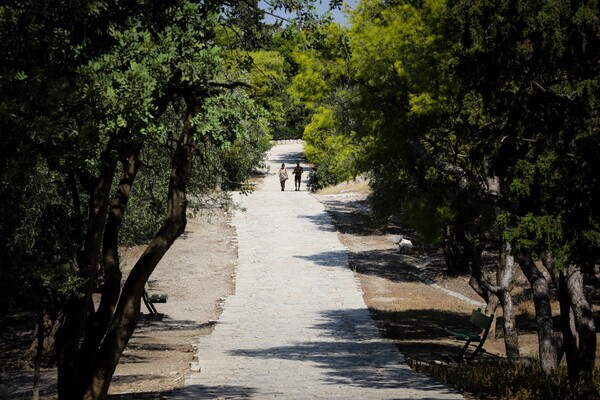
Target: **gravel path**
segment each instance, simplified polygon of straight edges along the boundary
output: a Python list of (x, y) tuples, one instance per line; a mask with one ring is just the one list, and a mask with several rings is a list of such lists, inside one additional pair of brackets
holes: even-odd
[(347, 251), (342, 245), (322, 205), (307, 192), (304, 181), (301, 192), (294, 192), (292, 178), (288, 182), (286, 191), (282, 193), (274, 173), (283, 161), (290, 171), (302, 155), (301, 143), (277, 145), (269, 154), (270, 172), (255, 193), (238, 199), (246, 212), (237, 212), (233, 219), (239, 241), (239, 262), (236, 275), (236, 293), (226, 299), (223, 312), (212, 335), (200, 338), (198, 345), (198, 363), (182, 388), (173, 392), (171, 399), (228, 398), (293, 399), (462, 399), (460, 395), (424, 376), (411, 371), (393, 344), (380, 336), (364, 303), (360, 287), (348, 265)]

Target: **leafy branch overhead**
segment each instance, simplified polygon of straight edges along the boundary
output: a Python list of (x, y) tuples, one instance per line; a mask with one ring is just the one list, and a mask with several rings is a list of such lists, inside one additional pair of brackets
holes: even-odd
[[(40, 360), (45, 349), (54, 352), (58, 374), (57, 390), (60, 398), (104, 398), (115, 368), (140, 315), (139, 304), (144, 284), (166, 251), (185, 228), (188, 213), (222, 189), (240, 189), (269, 146), (269, 122), (259, 96), (249, 92), (251, 64), (225, 68), (234, 53), (232, 48), (245, 52), (252, 41), (217, 44), (217, 31), (236, 22), (223, 19), (224, 7), (246, 13), (251, 3), (195, 2), (158, 3), (98, 1), (81, 5), (66, 1), (38, 2), (9, 2), (0, 6), (0, 29), (2, 54), (7, 56), (0, 69), (0, 118), (2, 147), (12, 151), (2, 153), (0, 176), (3, 206), (14, 211), (1, 221), (0, 232), (12, 238), (2, 245), (2, 285), (5, 304), (21, 303), (41, 314), (53, 325), (52, 333), (34, 355)], [(147, 243), (147, 248), (128, 276), (122, 276), (118, 254), (119, 243)], [(99, 300), (94, 308), (92, 298)]]
[[(321, 27), (317, 36), (326, 39), (295, 52), (298, 71), (290, 90), (296, 99), (314, 111), (304, 133), (307, 155), (317, 166), (311, 178), (314, 189), (343, 181), (353, 175), (368, 174), (373, 208), (383, 217), (392, 216), (415, 231), (415, 241), (437, 243), (443, 248), (447, 269), (453, 273), (470, 273), (473, 287), (488, 303), (489, 313), (502, 303), (505, 321), (504, 334), (508, 357), (519, 357), (510, 291), (514, 265), (518, 265), (534, 289), (542, 369), (548, 373), (557, 369), (564, 350), (573, 386), (581, 379), (589, 385), (594, 364), (596, 343), (591, 306), (584, 293), (583, 278), (595, 280), (600, 259), (600, 223), (598, 161), (600, 145), (598, 127), (598, 90), (600, 79), (598, 8), (596, 2), (543, 2), (440, 0), (386, 2), (363, 0), (349, 16), (349, 27)], [(551, 323), (550, 303), (539, 299), (550, 298), (549, 285), (557, 287), (564, 329), (560, 333)], [(485, 280), (481, 269), (483, 250), (499, 253), (496, 284)]]

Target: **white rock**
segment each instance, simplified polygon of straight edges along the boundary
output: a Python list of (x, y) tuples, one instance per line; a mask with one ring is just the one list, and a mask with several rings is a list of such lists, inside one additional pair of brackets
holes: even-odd
[(407, 254), (411, 252), (413, 248), (413, 245), (411, 241), (403, 238), (399, 242), (397, 251), (402, 254)]

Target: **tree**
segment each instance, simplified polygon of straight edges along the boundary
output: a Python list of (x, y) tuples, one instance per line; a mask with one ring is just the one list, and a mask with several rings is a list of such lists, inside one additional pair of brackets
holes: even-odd
[[(144, 285), (166, 251), (185, 228), (190, 203), (203, 199), (201, 194), (220, 188), (225, 190), (244, 189), (243, 182), (268, 149), (268, 130), (259, 90), (247, 91), (252, 83), (243, 53), (265, 39), (252, 34), (262, 30), (257, 1), (157, 2), (120, 2), (99, 0), (81, 4), (69, 2), (9, 2), (0, 6), (0, 47), (5, 61), (0, 68), (0, 117), (2, 146), (12, 151), (1, 156), (0, 173), (3, 206), (16, 208), (10, 218), (2, 217), (1, 233), (19, 233), (2, 246), (2, 277), (13, 285), (6, 295), (12, 301), (36, 294), (28, 305), (40, 311), (39, 339), (37, 360), (43, 349), (55, 349), (58, 374), (58, 392), (60, 399), (105, 398), (118, 360), (137, 324)], [(128, 241), (139, 241), (145, 238), (131, 235), (134, 226), (143, 226), (148, 246), (127, 277), (121, 275), (118, 252), (123, 226)], [(227, 29), (241, 34), (241, 40), (219, 41), (224, 24), (233, 24)], [(306, 21), (313, 20), (311, 12), (301, 14)], [(141, 223), (135, 216), (152, 216)]]
[[(193, 172), (193, 160), (198, 157), (206, 168), (219, 152), (227, 175), (219, 174), (210, 181), (201, 182), (205, 188), (238, 186), (268, 146), (260, 120), (261, 112), (240, 88), (248, 83), (228, 81), (223, 74), (223, 55), (212, 40), (221, 4), (213, 1), (198, 5), (185, 1), (172, 4), (137, 2), (124, 4), (99, 1), (82, 6), (65, 2), (15, 2), (1, 6), (2, 53), (9, 55), (2, 68), (1, 113), (4, 144), (13, 150), (2, 158), (2, 186), (8, 201), (23, 199), (34, 203), (21, 205), (14, 218), (2, 223), (3, 231), (14, 228), (23, 232), (2, 253), (18, 255), (1, 269), (12, 281), (31, 283), (54, 325), (52, 329), (58, 372), (59, 398), (105, 398), (117, 362), (137, 323), (144, 284), (166, 251), (185, 228), (190, 180), (202, 178), (202, 170)], [(138, 174), (151, 174), (151, 166), (167, 169), (168, 188), (154, 209), (163, 207), (163, 220), (142, 255), (122, 284), (118, 253), (119, 235)], [(24, 197), (35, 191), (34, 185), (46, 190), (38, 197)], [(30, 274), (21, 266), (30, 259), (35, 262)], [(55, 235), (45, 236), (46, 224), (51, 224)]]
[(321, 25), (312, 36), (302, 38), (293, 51), (293, 58), (297, 66), (296, 74), (291, 81), (288, 91), (294, 102), (302, 105), (312, 113), (304, 128), (303, 138), (306, 144), (305, 151), (307, 159), (317, 167), (309, 175), (309, 186), (313, 191), (357, 176), (359, 171), (360, 153), (355, 147), (357, 138), (353, 129), (358, 121), (347, 105), (355, 94), (350, 80), (352, 69), (346, 29), (333, 23)]
[[(375, 205), (385, 211), (400, 214), (406, 222), (420, 221), (414, 226), (434, 239), (436, 230), (446, 237), (449, 269), (455, 264), (471, 271), (473, 284), (482, 297), (499, 296), (509, 323), (512, 319), (510, 294), (513, 258), (532, 283), (539, 327), (540, 359), (547, 374), (556, 369), (564, 347), (572, 383), (589, 381), (594, 364), (595, 332), (590, 306), (583, 290), (583, 278), (599, 260), (597, 189), (594, 155), (598, 153), (598, 54), (593, 50), (599, 41), (598, 12), (595, 2), (516, 2), (420, 1), (379, 2), (363, 1), (351, 18), (352, 26), (348, 34), (351, 69), (348, 82), (355, 94), (347, 105), (362, 123), (353, 131), (338, 128), (329, 136), (344, 133), (361, 152), (362, 168), (370, 173)], [(552, 327), (549, 286), (535, 261), (541, 259), (553, 278), (561, 301), (562, 333)], [(500, 252), (496, 285), (485, 278), (479, 265), (482, 248), (493, 244)], [(516, 339), (506, 343), (510, 356), (519, 357)], [(517, 338), (515, 330), (505, 333), (506, 338)], [(428, 213), (428, 218), (414, 218)]]
[[(523, 4), (515, 2), (469, 4), (458, 1), (449, 3), (452, 11), (450, 17), (464, 47), (464, 55), (459, 66), (463, 87), (480, 94), (485, 108), (494, 121), (479, 140), (492, 153), (489, 173), (499, 177), (502, 193), (513, 207), (504, 209), (509, 213), (506, 237), (521, 255), (520, 263), (525, 272), (532, 268), (531, 258), (553, 259), (551, 272), (565, 278), (556, 280), (559, 292), (565, 290), (565, 295), (559, 297), (563, 322), (563, 337), (572, 384), (582, 378), (589, 382), (594, 363), (595, 335), (590, 306), (583, 293), (582, 273), (598, 263), (597, 219), (597, 210), (593, 203), (597, 182), (591, 175), (589, 149), (598, 149), (596, 89), (598, 82), (598, 54), (591, 50), (600, 38), (597, 27), (598, 9), (594, 4), (587, 2), (548, 2)], [(542, 347), (552, 345), (550, 326), (545, 329), (540, 329), (540, 354), (542, 359), (555, 352)], [(573, 312), (576, 330), (568, 333), (569, 321)], [(573, 347), (570, 337), (578, 337), (579, 348)], [(540, 276), (532, 269), (528, 277)], [(573, 278), (572, 285), (566, 282), (568, 275)]]
[(455, 35), (444, 32), (442, 22), (447, 10), (444, 1), (400, 2), (389, 5), (375, 1), (362, 3), (353, 16), (350, 42), (359, 96), (356, 106), (366, 122), (363, 135), (368, 137), (365, 158), (367, 168), (371, 173), (374, 207), (381, 213), (391, 213), (401, 216), (403, 223), (415, 228), (422, 241), (441, 242), (445, 253), (446, 265), (450, 273), (471, 273), (471, 285), (488, 303), (487, 312), (494, 312), (499, 300), (504, 309), (506, 349), (511, 358), (519, 357), (518, 342), (510, 293), (514, 263), (510, 262), (510, 255), (500, 251), (496, 284), (485, 278), (481, 258), (483, 250), (488, 246), (500, 247), (495, 219), (497, 210), (494, 202), (483, 201), (494, 181), (485, 174), (485, 160), (478, 161), (476, 157), (479, 151), (466, 126), (488, 123), (476, 95), (463, 95), (454, 69), (460, 55), (455, 48)]

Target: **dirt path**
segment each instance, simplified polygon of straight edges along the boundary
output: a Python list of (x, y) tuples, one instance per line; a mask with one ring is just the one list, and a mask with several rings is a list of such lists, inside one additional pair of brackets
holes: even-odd
[[(234, 229), (230, 224), (230, 218), (220, 210), (206, 210), (189, 220), (185, 233), (177, 240), (149, 279), (149, 291), (169, 293), (168, 303), (155, 305), (162, 318), (152, 319), (142, 303), (143, 315), (129, 344), (122, 356), (111, 385), (110, 392), (112, 399), (159, 399), (176, 387), (181, 386), (190, 368), (195, 352), (193, 345), (199, 336), (211, 334), (215, 320), (219, 317), (223, 299), (234, 291), (234, 278), (237, 249)], [(14, 357), (20, 357), (29, 342), (20, 340), (21, 348), (0, 354), (0, 364), (7, 365), (10, 357), (12, 368), (0, 371), (0, 399), (31, 399), (32, 373), (22, 362), (15, 368)], [(54, 369), (45, 369), (42, 374), (42, 399), (55, 399), (56, 373)], [(125, 273), (143, 252), (143, 247), (129, 249), (121, 253)], [(5, 332), (3, 340), (17, 341), (17, 334), (26, 335), (27, 331), (14, 333), (10, 338)]]
[[(305, 191), (295, 191), (289, 186), (281, 192), (277, 176), (272, 173), (267, 175), (258, 191), (238, 198), (245, 211), (236, 213), (232, 221), (238, 232), (239, 254), (235, 293), (226, 299), (223, 312), (211, 336), (200, 338), (198, 348), (198, 365), (180, 390), (174, 392), (169, 399), (235, 399), (246, 398), (269, 399), (395, 399), (399, 398), (462, 399), (460, 395), (429, 378), (411, 370), (393, 344), (381, 336), (364, 303), (361, 288), (353, 273), (348, 267), (348, 251), (342, 244), (322, 204)], [(273, 172), (283, 162), (293, 162), (302, 149), (300, 144), (279, 145), (270, 151), (268, 160)]]
[[(210, 334), (220, 314), (223, 300), (234, 291), (237, 256), (236, 234), (228, 216), (216, 210), (190, 220), (186, 233), (175, 243), (149, 280), (150, 290), (169, 293), (168, 303), (156, 305), (163, 315), (162, 320), (142, 319), (116, 372), (110, 392), (113, 399), (163, 399), (175, 388), (181, 386), (190, 371), (190, 364), (196, 361), (194, 344), (200, 336)], [(433, 252), (399, 255), (394, 242), (400, 232), (394, 226), (382, 231), (372, 226), (366, 199), (367, 191), (364, 182), (354, 182), (334, 188), (331, 193), (313, 196), (325, 205), (337, 229), (340, 240), (347, 249), (350, 265), (359, 281), (364, 295), (364, 300), (381, 331), (397, 345), (403, 354), (411, 358), (434, 360), (445, 354), (456, 354), (459, 344), (448, 340), (442, 328), (446, 326), (462, 326), (473, 305), (444, 293), (440, 288), (446, 288), (478, 302), (465, 277), (449, 278), (442, 274), (440, 254)], [(1, 363), (12, 367), (0, 372), (0, 399), (31, 399), (31, 370), (13, 367), (14, 363)], [(19, 344), (21, 351), (27, 347), (26, 332), (3, 330), (2, 342)], [(54, 398), (55, 370), (46, 370), (43, 375), (45, 399)], [(503, 354), (502, 338), (492, 339), (484, 347), (492, 354)], [(141, 249), (130, 249), (122, 255), (125, 265), (132, 265)], [(275, 162), (288, 162), (303, 158), (299, 150), (295, 150)], [(263, 190), (278, 190), (278, 181), (265, 181)], [(12, 345), (12, 352), (0, 353), (0, 362), (19, 354)], [(535, 353), (535, 340), (521, 340), (524, 351), (529, 347)], [(423, 276), (435, 281), (440, 287), (424, 284)], [(416, 266), (423, 263), (423, 255), (431, 262), (420, 269)], [(306, 189), (307, 172), (301, 189)], [(293, 188), (293, 182), (288, 182), (289, 187)]]
[[(189, 221), (185, 232), (172, 246), (151, 276), (148, 284), (150, 292), (169, 293), (168, 303), (155, 305), (162, 318), (152, 319), (142, 304), (144, 315), (127, 349), (124, 353), (115, 374), (109, 393), (113, 395), (122, 394), (124, 399), (136, 398), (160, 398), (167, 392), (181, 385), (189, 372), (195, 351), (193, 344), (197, 342), (198, 337), (210, 334), (222, 310), (221, 306), (226, 296), (234, 292), (234, 278), (237, 255), (235, 230), (230, 223), (230, 218), (220, 210), (206, 210)], [(142, 249), (130, 249), (125, 258), (127, 268), (137, 259)]]

